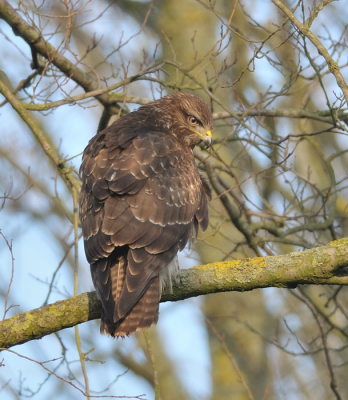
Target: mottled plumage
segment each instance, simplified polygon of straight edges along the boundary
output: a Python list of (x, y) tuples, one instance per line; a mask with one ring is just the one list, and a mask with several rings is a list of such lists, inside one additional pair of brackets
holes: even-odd
[(101, 331), (113, 336), (124, 336), (149, 327), (157, 322), (162, 283), (171, 285), (171, 276), (177, 268), (176, 253), (183, 249), (193, 233), (194, 228), (206, 229), (208, 225), (208, 202), (210, 198), (210, 190), (198, 172), (192, 150), (202, 140), (209, 146), (211, 142), (212, 115), (206, 103), (198, 97), (182, 93), (176, 93), (150, 103), (118, 120), (92, 138), (85, 150), (80, 171), (82, 182), (80, 198), (80, 216), (87, 260), (90, 264), (93, 282), (102, 304)]

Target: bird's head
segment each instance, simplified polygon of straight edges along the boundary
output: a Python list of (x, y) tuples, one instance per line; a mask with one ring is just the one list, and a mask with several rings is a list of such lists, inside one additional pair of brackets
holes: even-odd
[(151, 115), (155, 116), (156, 129), (174, 136), (183, 144), (191, 148), (202, 142), (208, 147), (212, 144), (212, 135), (211, 131), (213, 126), (213, 119), (212, 114), (206, 102), (197, 96), (181, 92), (163, 97), (143, 107), (146, 108), (151, 108)]

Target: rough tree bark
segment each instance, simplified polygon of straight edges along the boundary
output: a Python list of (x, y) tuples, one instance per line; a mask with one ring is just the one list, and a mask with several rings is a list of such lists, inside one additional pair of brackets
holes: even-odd
[[(325, 246), (301, 252), (295, 252), (287, 255), (263, 257), (241, 260), (212, 263), (181, 271), (181, 283), (173, 287), (173, 293), (163, 295), (161, 301), (177, 301), (200, 295), (219, 292), (232, 291), (248, 291), (259, 288), (274, 287), (282, 288), (286, 287), (293, 288), (298, 284), (313, 284), (348, 285), (348, 239), (341, 239), (330, 243)], [(38, 339), (57, 331), (100, 317), (101, 305), (94, 292), (87, 292), (75, 297), (20, 314), (3, 321), (0, 325), (0, 348), (4, 349), (33, 340)]]

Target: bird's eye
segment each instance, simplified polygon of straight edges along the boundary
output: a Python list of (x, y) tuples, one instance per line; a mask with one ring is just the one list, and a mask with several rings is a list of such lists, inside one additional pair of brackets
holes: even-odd
[(198, 125), (199, 123), (198, 119), (193, 116), (189, 116), (188, 118), (188, 122), (192, 125)]

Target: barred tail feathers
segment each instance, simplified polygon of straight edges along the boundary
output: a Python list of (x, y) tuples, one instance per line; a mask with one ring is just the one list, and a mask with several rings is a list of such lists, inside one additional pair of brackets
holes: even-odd
[(92, 278), (97, 291), (98, 296), (102, 303), (101, 323), (100, 328), (101, 333), (116, 337), (122, 337), (127, 336), (139, 330), (144, 330), (156, 324), (158, 320), (159, 311), (160, 289), (160, 282), (158, 276), (153, 279), (148, 288), (129, 312), (120, 319), (117, 312), (117, 307), (125, 281), (127, 262), (126, 255), (117, 257), (110, 257), (107, 259), (100, 260), (91, 265)]

